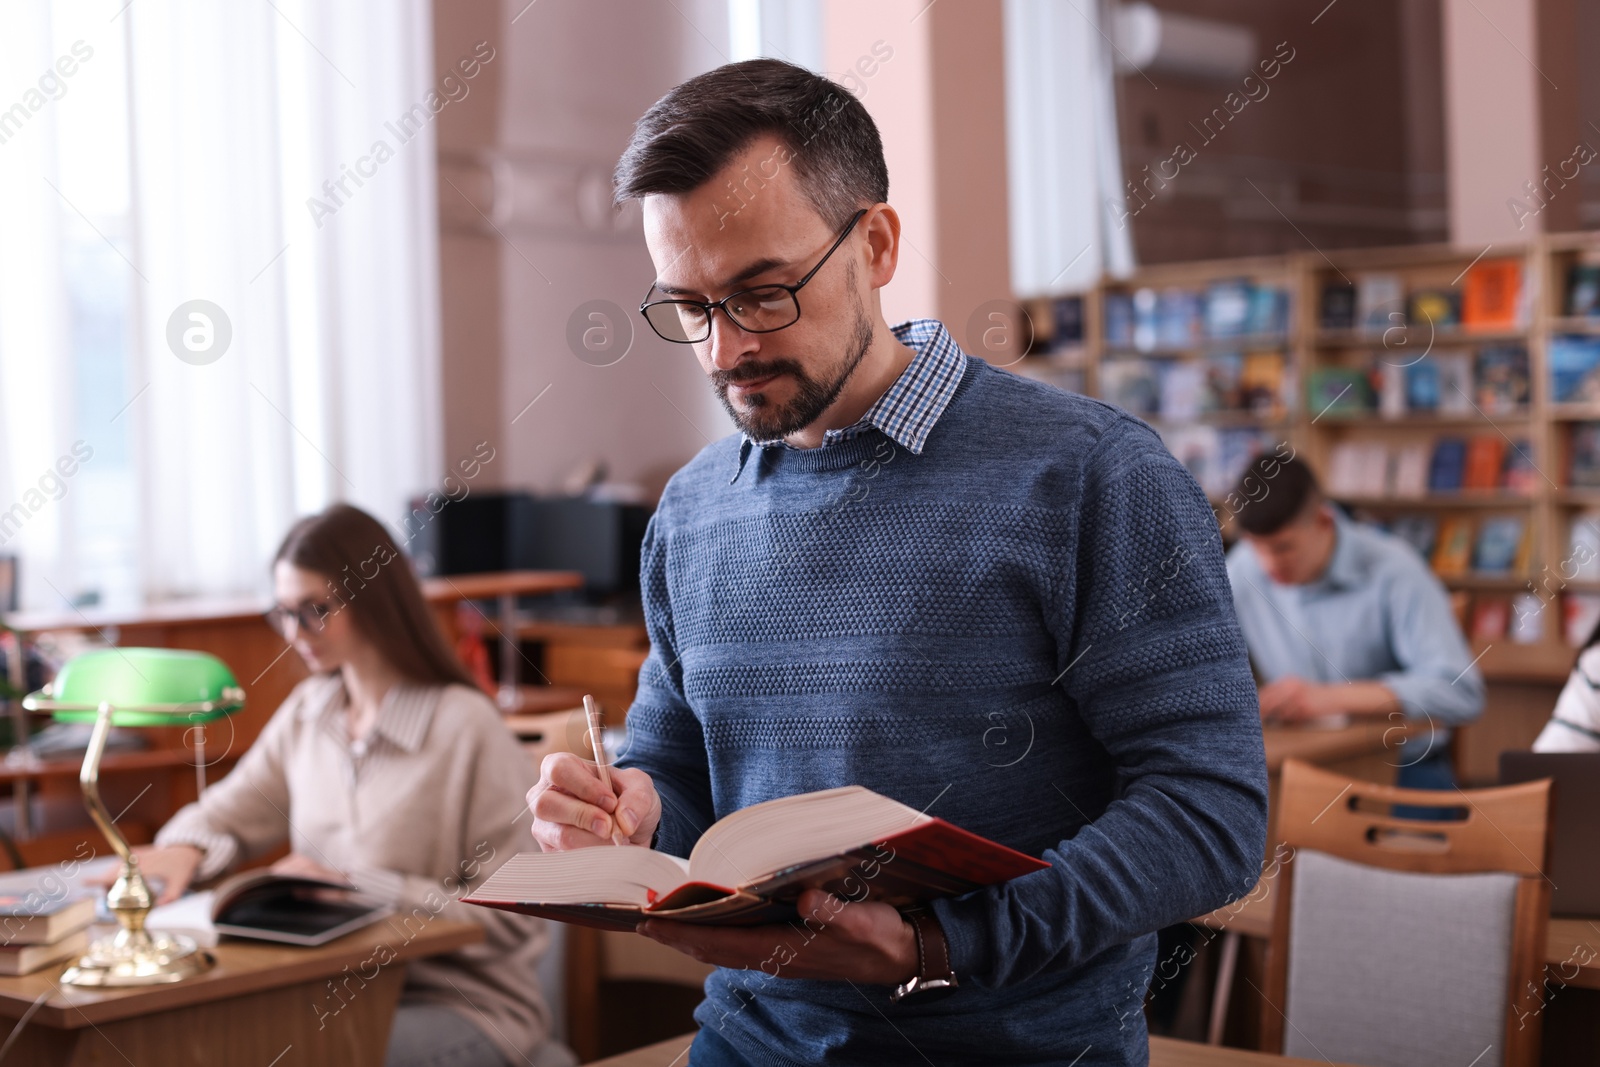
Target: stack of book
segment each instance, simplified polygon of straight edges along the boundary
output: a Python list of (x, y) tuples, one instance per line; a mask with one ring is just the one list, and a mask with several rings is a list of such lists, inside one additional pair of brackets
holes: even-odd
[(1457, 416), (1517, 412), (1528, 405), (1530, 392), (1528, 352), (1521, 344), (1487, 345), (1475, 351), (1431, 351), (1413, 358), (1400, 349), (1375, 352), (1365, 368), (1345, 365), (1317, 368), (1310, 375), (1307, 403), (1313, 417), (1381, 415), (1389, 419), (1419, 414)]
[(89, 927), (95, 919), (96, 901), (92, 894), (48, 894), (41, 891), (33, 891), (23, 895), (0, 896), (0, 975), (15, 976), (29, 973), (83, 955), (89, 944)]
[(1498, 434), (1485, 433), (1466, 438), (1443, 436), (1428, 444), (1414, 442), (1401, 445), (1369, 440), (1343, 440), (1331, 447), (1327, 489), (1335, 498), (1419, 498), (1431, 493), (1478, 491), (1532, 494), (1538, 474), (1532, 462), (1531, 444), (1523, 438), (1509, 442)]
[(1357, 275), (1355, 282), (1327, 282), (1321, 293), (1319, 324), (1324, 330), (1381, 333), (1400, 325), (1437, 330), (1512, 330), (1520, 327), (1527, 318), (1527, 294), (1522, 284), (1522, 264), (1516, 259), (1477, 262), (1466, 272), (1462, 288), (1444, 287), (1407, 290), (1403, 276), (1392, 272), (1368, 272)]
[(1271, 420), (1284, 417), (1290, 388), (1284, 353), (1277, 351), (1211, 353), (1199, 359), (1168, 359), (1129, 357), (1106, 360), (1100, 367), (1100, 393), (1102, 398), (1138, 416), (1175, 424), (1191, 423), (1205, 415), (1228, 413), (1248, 414)]
[(1247, 277), (1215, 281), (1205, 289), (1168, 288), (1160, 290), (1145, 287), (1130, 292), (1107, 291), (1104, 304), (1106, 344), (1113, 348), (1130, 348), (1146, 352), (1187, 350), (1205, 342), (1238, 338), (1286, 335), (1289, 324), (1289, 297), (1287, 288), (1258, 284)]
[(1527, 573), (1531, 550), (1528, 519), (1521, 515), (1489, 516), (1478, 522), (1465, 515), (1449, 516), (1439, 520), (1430, 515), (1395, 516), (1387, 525), (1390, 532), (1408, 543), (1427, 559), (1435, 573), (1444, 578), (1464, 577), (1470, 574), (1485, 577), (1509, 577)]
[(1210, 425), (1191, 425), (1165, 428), (1162, 436), (1167, 448), (1188, 470), (1209, 497), (1218, 500), (1234, 489), (1245, 470), (1256, 456), (1273, 448), (1281, 442), (1268, 432), (1253, 428), (1218, 428)]

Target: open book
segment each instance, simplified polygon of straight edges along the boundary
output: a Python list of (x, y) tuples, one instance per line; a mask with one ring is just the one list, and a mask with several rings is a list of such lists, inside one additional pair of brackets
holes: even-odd
[(750, 925), (794, 918), (794, 902), (805, 888), (821, 887), (848, 901), (868, 899), (897, 906), (966, 892), (1049, 867), (1045, 863), (861, 787), (851, 786), (775, 799), (734, 812), (705, 831), (687, 860), (638, 846), (594, 847), (565, 852), (523, 853), (512, 857), (463, 902), (603, 928), (630, 930), (650, 917), (717, 925)]

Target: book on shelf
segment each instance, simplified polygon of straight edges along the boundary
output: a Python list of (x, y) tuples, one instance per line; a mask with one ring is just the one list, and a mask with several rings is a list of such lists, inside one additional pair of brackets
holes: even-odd
[(1498, 489), (1505, 460), (1505, 441), (1499, 435), (1479, 434), (1471, 438), (1468, 443), (1461, 487), (1465, 489), (1484, 491)]
[(1134, 309), (1131, 295), (1123, 292), (1111, 291), (1105, 293), (1103, 298), (1105, 343), (1110, 348), (1128, 348), (1133, 346), (1134, 324)]
[(1536, 644), (1542, 641), (1544, 636), (1544, 601), (1538, 593), (1527, 592), (1516, 595), (1511, 602), (1511, 618), (1508, 635), (1513, 643), (1524, 644)]
[(1233, 489), (1249, 464), (1258, 455), (1273, 448), (1277, 442), (1269, 432), (1255, 428), (1219, 428), (1207, 425), (1165, 426), (1162, 432), (1163, 440), (1169, 450), (1188, 470), (1208, 496), (1221, 497)]
[(1214, 425), (1188, 425), (1162, 428), (1163, 442), (1171, 453), (1190, 473), (1208, 496), (1219, 497), (1228, 492), (1233, 486), (1222, 484), (1219, 468), (1221, 451), (1220, 432)]
[(1387, 495), (1390, 485), (1388, 448), (1384, 443), (1358, 440), (1343, 440), (1334, 445), (1330, 453), (1328, 477), (1328, 490), (1335, 498), (1364, 497), (1373, 498)]
[(1133, 294), (1133, 347), (1137, 350), (1145, 352), (1154, 351), (1157, 346), (1160, 335), (1159, 322), (1158, 294), (1153, 288), (1139, 288)]
[(1099, 385), (1102, 398), (1132, 414), (1142, 417), (1153, 417), (1160, 407), (1160, 387), (1158, 361), (1134, 357), (1108, 360), (1101, 363), (1099, 370)]
[(1522, 267), (1520, 261), (1513, 259), (1482, 260), (1472, 265), (1466, 272), (1461, 299), (1461, 324), (1467, 329), (1490, 330), (1510, 330), (1518, 327), (1522, 319)]
[(1467, 456), (1467, 443), (1464, 439), (1453, 437), (1442, 437), (1435, 442), (1430, 464), (1427, 485), (1429, 492), (1453, 492), (1462, 488)]
[(1570, 424), (1568, 483), (1572, 488), (1587, 489), (1600, 488), (1600, 422), (1584, 421)]
[(1512, 411), (1527, 405), (1529, 396), (1528, 350), (1520, 344), (1484, 346), (1477, 351), (1475, 363), (1477, 404), (1486, 412), (1495, 413)]
[(1216, 339), (1240, 337), (1250, 333), (1253, 287), (1248, 277), (1217, 280), (1207, 287), (1205, 299), (1204, 323), (1207, 336)]
[(1568, 528), (1567, 552), (1560, 569), (1559, 578), (1565, 580), (1600, 581), (1600, 509), (1586, 509), (1573, 515)]
[(1325, 414), (1344, 416), (1370, 413), (1374, 405), (1370, 378), (1366, 372), (1351, 367), (1321, 367), (1312, 371), (1308, 380), (1308, 407), (1318, 418)]
[(1531, 441), (1525, 438), (1515, 438), (1504, 450), (1504, 464), (1499, 483), (1506, 491), (1530, 495), (1536, 492), (1541, 476), (1532, 459), (1533, 453)]
[(1286, 288), (1273, 286), (1253, 285), (1251, 291), (1250, 313), (1245, 328), (1246, 335), (1258, 337), (1262, 336), (1287, 334), (1289, 326), (1289, 294)]
[(1439, 367), (1435, 361), (1424, 358), (1403, 367), (1405, 408), (1412, 412), (1436, 412), (1440, 407), (1440, 378)]
[(86, 926), (53, 942), (37, 944), (20, 944), (0, 946), (0, 976), (18, 976), (28, 974), (82, 955), (87, 951), (90, 941), (89, 931)]
[(97, 895), (86, 891), (57, 896), (36, 892), (0, 895), (0, 945), (9, 946), (51, 944), (93, 923), (96, 914)]
[(1200, 294), (1191, 290), (1179, 288), (1162, 289), (1157, 298), (1157, 347), (1163, 350), (1185, 350), (1193, 347), (1199, 339), (1202, 315)]
[(1467, 574), (1471, 566), (1474, 543), (1474, 524), (1470, 518), (1462, 516), (1452, 516), (1443, 520), (1432, 560), (1432, 568), (1440, 577), (1459, 577)]
[(849, 786), (766, 801), (734, 812), (707, 828), (687, 860), (636, 845), (514, 855), (463, 902), (595, 927), (627, 930), (652, 917), (710, 925), (748, 925), (793, 920), (796, 900), (806, 888), (823, 887), (840, 897), (903, 905), (965, 893), (1048, 868), (1048, 864), (859, 786)]
[(1158, 414), (1161, 420), (1174, 423), (1195, 421), (1200, 415), (1206, 391), (1205, 368), (1200, 362), (1192, 360), (1173, 360), (1163, 362), (1158, 371)]
[(1471, 601), (1471, 597), (1467, 590), (1449, 590), (1449, 602), (1452, 615), (1457, 626), (1463, 633), (1467, 632), (1469, 625), (1469, 612)]
[(1550, 339), (1548, 354), (1551, 382), (1551, 400), (1556, 403), (1600, 403), (1600, 336), (1557, 336)]
[(1367, 272), (1357, 275), (1357, 321), (1362, 331), (1381, 332), (1404, 322), (1406, 309), (1404, 285), (1400, 275), (1389, 272)]
[(1357, 290), (1353, 284), (1329, 281), (1323, 285), (1320, 296), (1319, 326), (1324, 330), (1331, 331), (1353, 330), (1356, 324)]
[(1401, 446), (1394, 460), (1392, 478), (1392, 495), (1399, 497), (1422, 497), (1428, 490), (1428, 476), (1432, 452), (1426, 444), (1413, 443)]
[(1435, 548), (1438, 530), (1437, 519), (1428, 515), (1400, 515), (1392, 519), (1388, 528), (1390, 533), (1411, 545), (1425, 561), (1431, 559)]
[(1418, 290), (1409, 295), (1407, 315), (1408, 324), (1436, 329), (1457, 327), (1460, 321), (1460, 292), (1452, 288)]
[(1433, 354), (1429, 357), (1438, 369), (1439, 381), (1438, 394), (1439, 398), (1438, 413), (1442, 415), (1464, 415), (1475, 414), (1473, 403), (1474, 387), (1472, 354), (1462, 351), (1448, 351)]
[(1052, 350), (1076, 347), (1085, 341), (1085, 298), (1081, 295), (1067, 295), (1058, 297), (1051, 302), (1051, 325), (1052, 329), (1050, 345)]
[(1490, 642), (1502, 640), (1506, 637), (1510, 618), (1510, 601), (1503, 597), (1490, 597), (1480, 596), (1475, 598), (1471, 610), (1469, 636), (1473, 641)]
[(1493, 516), (1484, 519), (1479, 525), (1472, 563), (1472, 570), (1484, 575), (1503, 576), (1526, 572), (1528, 553), (1527, 520), (1522, 516)]
[(1371, 375), (1377, 396), (1377, 410), (1379, 415), (1386, 418), (1401, 418), (1410, 412), (1407, 385), (1407, 369), (1403, 366), (1380, 358), (1375, 362)]
[(1600, 263), (1580, 263), (1572, 264), (1568, 271), (1564, 314), (1574, 317), (1588, 317), (1600, 315)]
[(1241, 352), (1224, 351), (1206, 354), (1203, 361), (1205, 381), (1204, 410), (1208, 412), (1236, 411), (1244, 409), (1244, 397), (1242, 389), (1244, 358)]
[(1285, 404), (1286, 364), (1283, 353), (1276, 351), (1253, 351), (1244, 355), (1238, 379), (1241, 406), (1264, 417), (1275, 418), (1282, 416)]
[(1568, 592), (1563, 595), (1562, 603), (1564, 639), (1569, 646), (1583, 647), (1600, 623), (1600, 594)]

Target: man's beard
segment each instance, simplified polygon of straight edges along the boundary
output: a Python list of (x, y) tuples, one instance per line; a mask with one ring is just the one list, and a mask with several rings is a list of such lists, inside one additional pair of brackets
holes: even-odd
[[(784, 359), (741, 364), (732, 371), (716, 371), (710, 377), (717, 396), (740, 431), (755, 441), (771, 441), (783, 438), (812, 424), (835, 402), (849, 379), (864, 358), (873, 340), (872, 325), (858, 296), (855, 303), (855, 321), (850, 352), (834, 376), (827, 381), (811, 378), (796, 361)], [(774, 374), (788, 375), (796, 384), (795, 396), (783, 405), (775, 404), (765, 391), (748, 395), (749, 411), (738, 411), (727, 397), (730, 384), (763, 379)]]

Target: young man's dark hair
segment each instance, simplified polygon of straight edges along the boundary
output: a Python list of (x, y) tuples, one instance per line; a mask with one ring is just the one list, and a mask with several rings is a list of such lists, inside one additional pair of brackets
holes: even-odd
[(793, 165), (802, 189), (828, 225), (837, 229), (861, 206), (888, 200), (888, 174), (878, 129), (860, 101), (836, 83), (796, 65), (773, 59), (757, 59), (723, 66), (682, 83), (657, 101), (642, 117), (614, 172), (614, 200), (619, 203), (653, 194), (685, 194), (701, 186), (760, 135), (776, 135), (785, 143), (779, 153), (742, 177), (731, 192), (738, 202), (753, 194), (784, 165)]
[(1234, 491), (1238, 499), (1244, 502), (1236, 517), (1244, 532), (1257, 537), (1274, 535), (1303, 515), (1309, 505), (1321, 498), (1321, 491), (1316, 477), (1309, 464), (1297, 458), (1281, 459), (1269, 454), (1259, 457), (1247, 467)]

